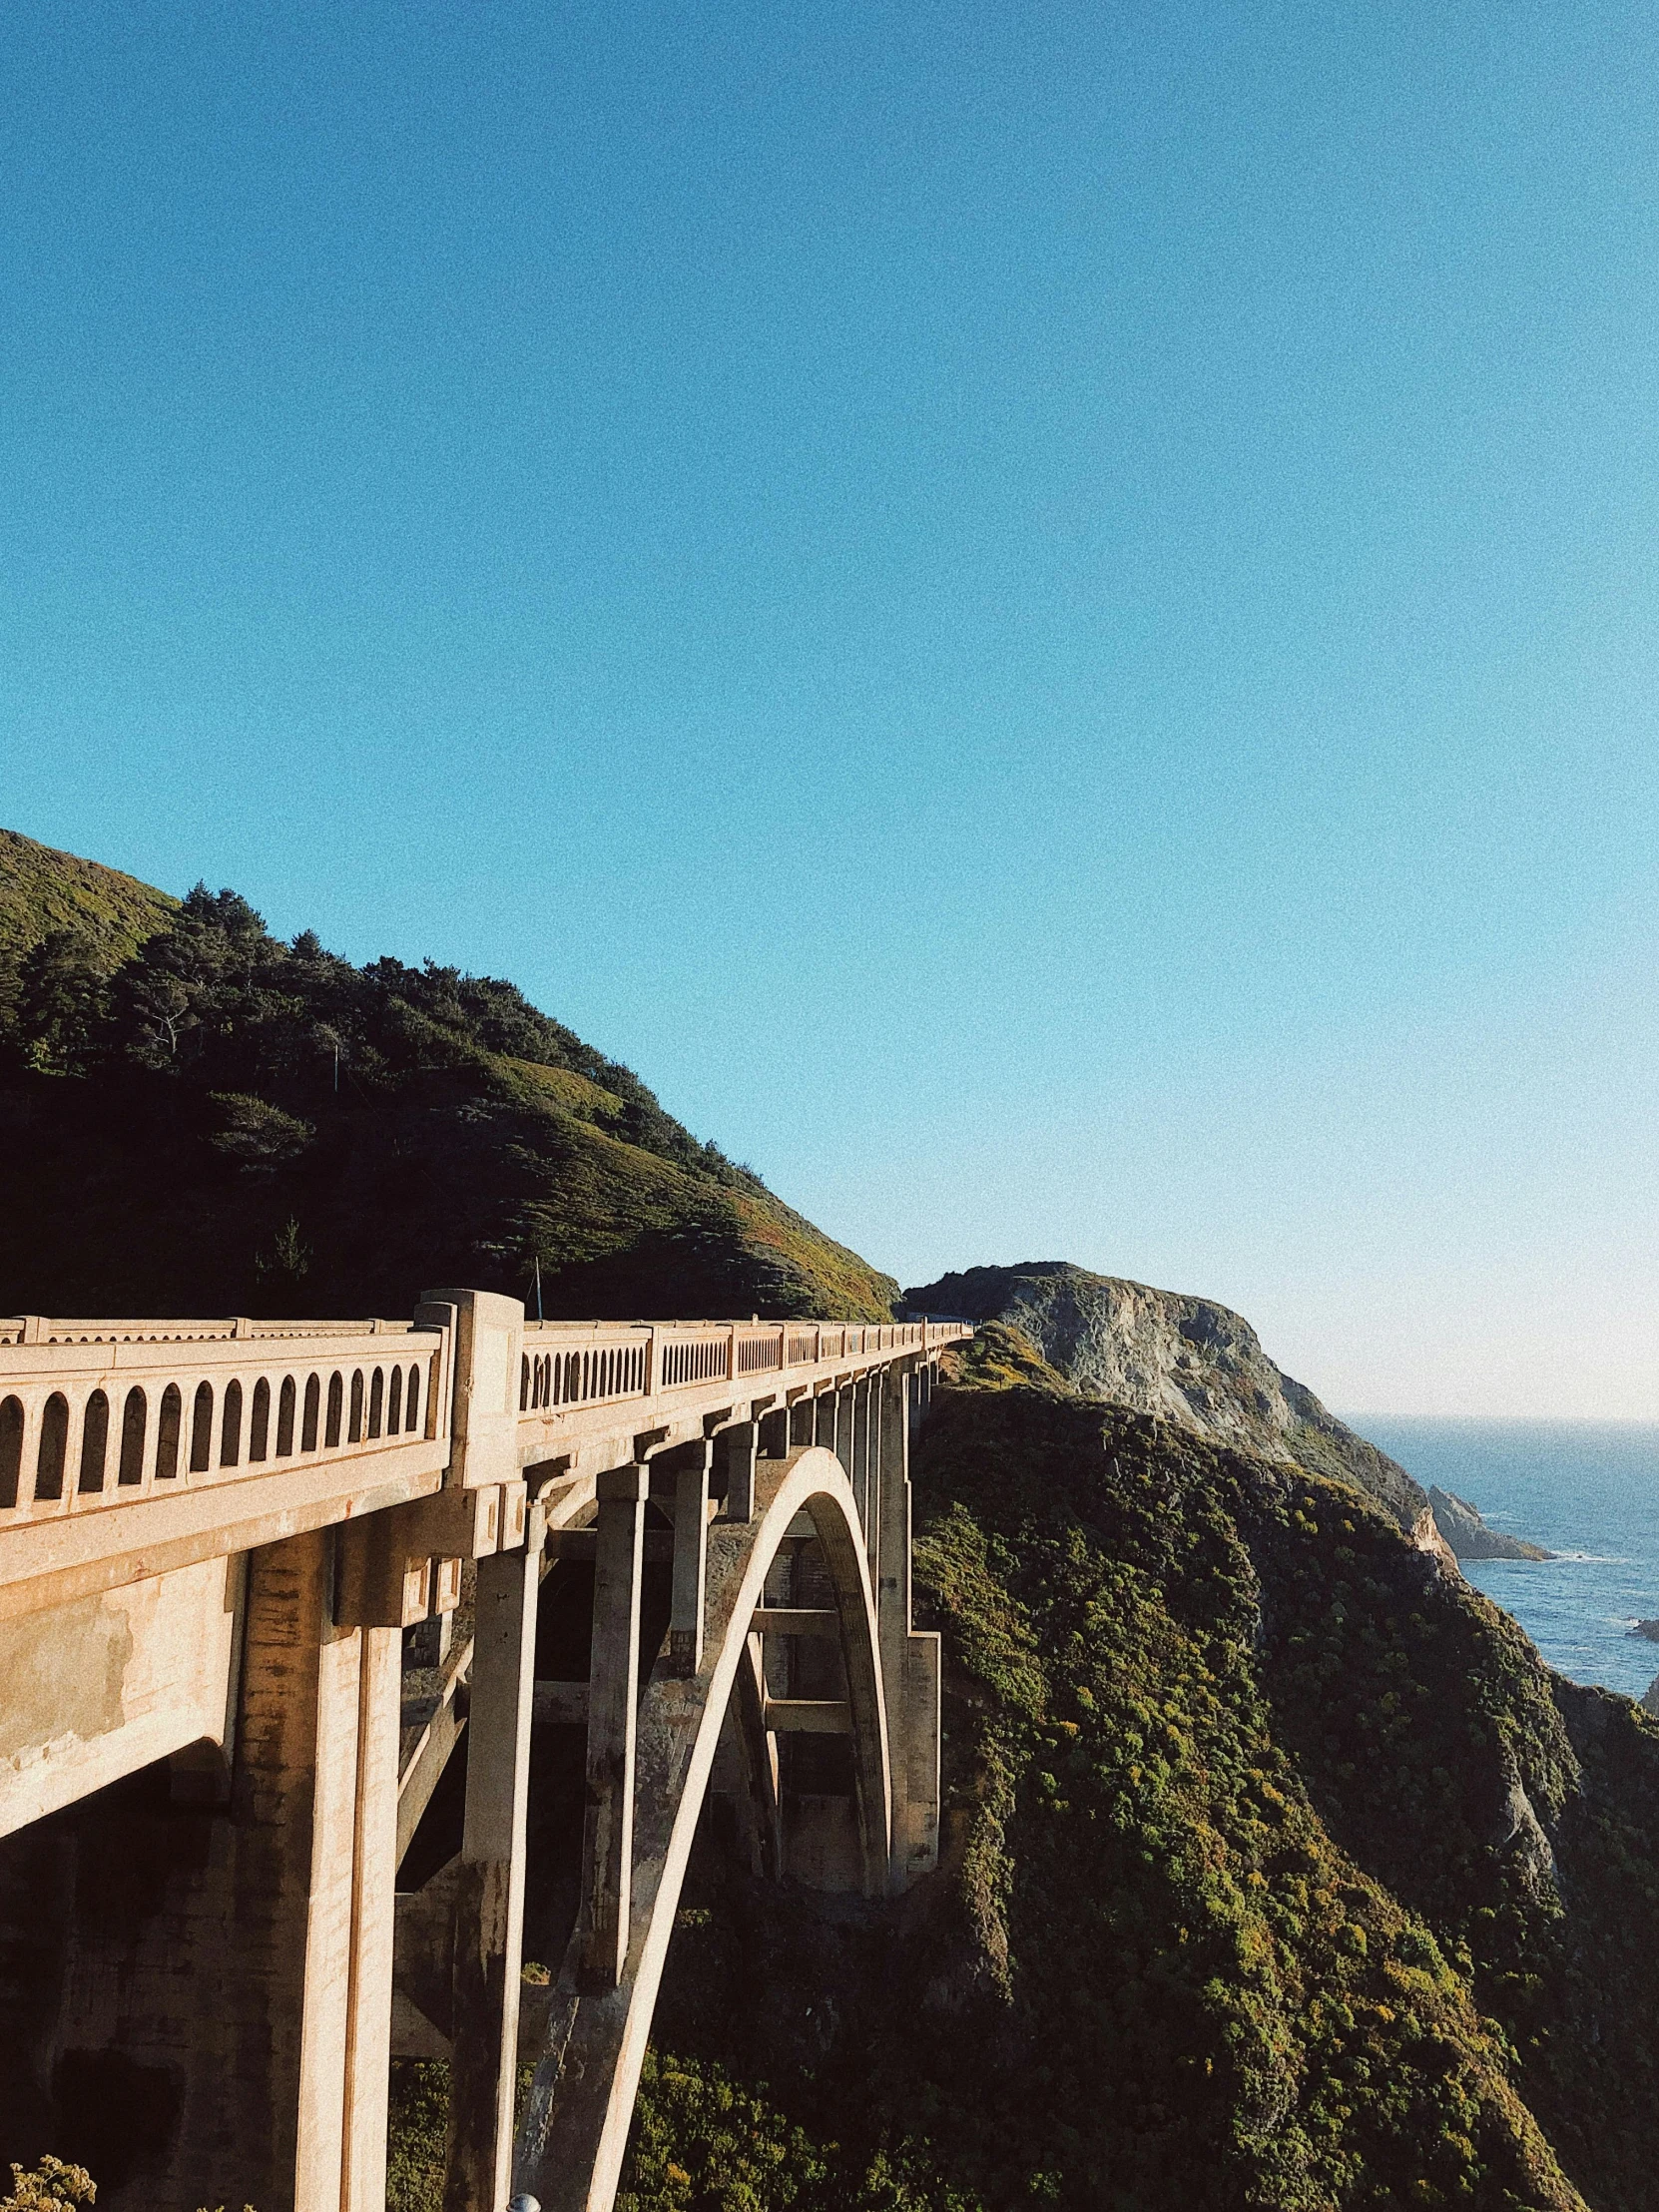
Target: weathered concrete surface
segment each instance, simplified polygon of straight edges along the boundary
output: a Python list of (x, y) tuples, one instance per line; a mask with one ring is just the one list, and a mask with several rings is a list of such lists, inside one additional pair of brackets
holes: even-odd
[(201, 1740), (225, 1744), (231, 1724), (244, 1560), (214, 1559), (18, 1620), (0, 1621), (0, 1837)]
[[(232, 1808), (181, 1823), (165, 1858), (149, 1852), (149, 1880), (119, 1889), (120, 1910), (78, 1914), (70, 1931), (55, 2037), (58, 2056), (120, 2052), (124, 2064), (168, 2085), (178, 2108), (148, 2170), (99, 2195), (119, 2212), (196, 2212), (201, 2204), (254, 2202), (265, 2212), (379, 2212), (385, 2117), (385, 2038), (389, 2027), (397, 1736), (397, 1634), (335, 1629), (329, 1614), (332, 1538), (317, 1532), (260, 1552), (250, 1563), (241, 1728)], [(104, 1843), (105, 1859), (118, 1866), (119, 1838)]]

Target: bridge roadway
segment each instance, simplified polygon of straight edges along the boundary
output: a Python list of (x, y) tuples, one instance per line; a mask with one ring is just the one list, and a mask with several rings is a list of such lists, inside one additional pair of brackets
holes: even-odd
[[(106, 2145), (100, 2207), (171, 2212), (245, 2200), (263, 2212), (383, 2212), (389, 2056), (396, 2050), (448, 2058), (452, 2079), (444, 2212), (501, 2212), (514, 2192), (556, 2212), (609, 2212), (682, 1878), (709, 1794), (754, 1871), (818, 1886), (894, 1894), (937, 1862), (939, 1642), (911, 1628), (908, 1445), (957, 1323), (531, 1323), (515, 1300), (462, 1290), (428, 1294), (408, 1322), (0, 1321), (0, 2156)], [(579, 1900), (559, 1972), (521, 2008), (532, 1736), (586, 1732)], [(540, 1624), (587, 1648), (586, 1679), (536, 1681)], [(440, 1782), (464, 1744), (464, 1810), (448, 1835)], [(516, 2143), (513, 2100), (521, 2047), (537, 2071)], [(400, 1894), (399, 1867), (442, 1859)]]

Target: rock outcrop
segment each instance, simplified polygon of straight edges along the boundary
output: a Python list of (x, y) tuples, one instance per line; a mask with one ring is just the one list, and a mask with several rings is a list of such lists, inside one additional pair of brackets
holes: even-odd
[(1075, 1388), (1137, 1409), (1177, 1419), (1221, 1442), (1286, 1459), (1357, 1484), (1383, 1503), (1423, 1549), (1443, 1551), (1426, 1493), (1404, 1469), (1334, 1416), (1308, 1388), (1283, 1373), (1265, 1353), (1251, 1324), (1216, 1302), (1091, 1273), (1070, 1263), (1050, 1261), (953, 1273), (902, 1294), (909, 1309), (977, 1321), (1000, 1320), (1020, 1329)]
[(1489, 1528), (1477, 1508), (1464, 1499), (1437, 1486), (1430, 1486), (1428, 1494), (1436, 1525), (1458, 1559), (1482, 1559), (1545, 1560), (1556, 1556), (1543, 1547)]

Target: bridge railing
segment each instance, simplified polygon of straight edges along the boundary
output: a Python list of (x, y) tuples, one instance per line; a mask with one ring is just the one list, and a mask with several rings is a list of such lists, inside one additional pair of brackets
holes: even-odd
[[(651, 1418), (695, 1417), (730, 1397), (820, 1387), (840, 1371), (934, 1348), (968, 1332), (958, 1325), (790, 1322), (524, 1323), (505, 1298), (486, 1328), (459, 1326), (460, 1309), (440, 1296), (412, 1322), (60, 1320), (37, 1316), (0, 1320), (0, 1616), (246, 1545), (422, 1496), (441, 1483), (496, 1485), (578, 1437), (599, 1438), (649, 1406)], [(467, 1433), (454, 1426), (457, 1382), (467, 1384)], [(512, 1405), (512, 1360), (518, 1359), (518, 1404)]]
[(238, 1484), (295, 1465), (408, 1458), (445, 1463), (450, 1419), (447, 1333), (391, 1321), (311, 1322), (74, 1320), (26, 1317), (0, 1321), (0, 1535), (9, 1528), (112, 1512), (144, 1501)]
[(568, 1415), (729, 1382), (736, 1384), (822, 1369), (826, 1364), (928, 1350), (972, 1332), (966, 1326), (920, 1323), (849, 1325), (803, 1322), (611, 1323), (525, 1322), (519, 1382), (519, 1419), (555, 1424)]

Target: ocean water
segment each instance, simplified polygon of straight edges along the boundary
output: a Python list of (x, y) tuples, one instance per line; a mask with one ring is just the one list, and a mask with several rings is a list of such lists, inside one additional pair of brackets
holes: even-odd
[(1374, 1418), (1353, 1423), (1426, 1487), (1433, 1482), (1475, 1504), (1492, 1528), (1539, 1543), (1561, 1556), (1545, 1562), (1463, 1561), (1467, 1579), (1516, 1617), (1550, 1665), (1580, 1684), (1599, 1684), (1639, 1698), (1659, 1674), (1659, 1645), (1629, 1634), (1635, 1618), (1659, 1619), (1659, 1424)]

